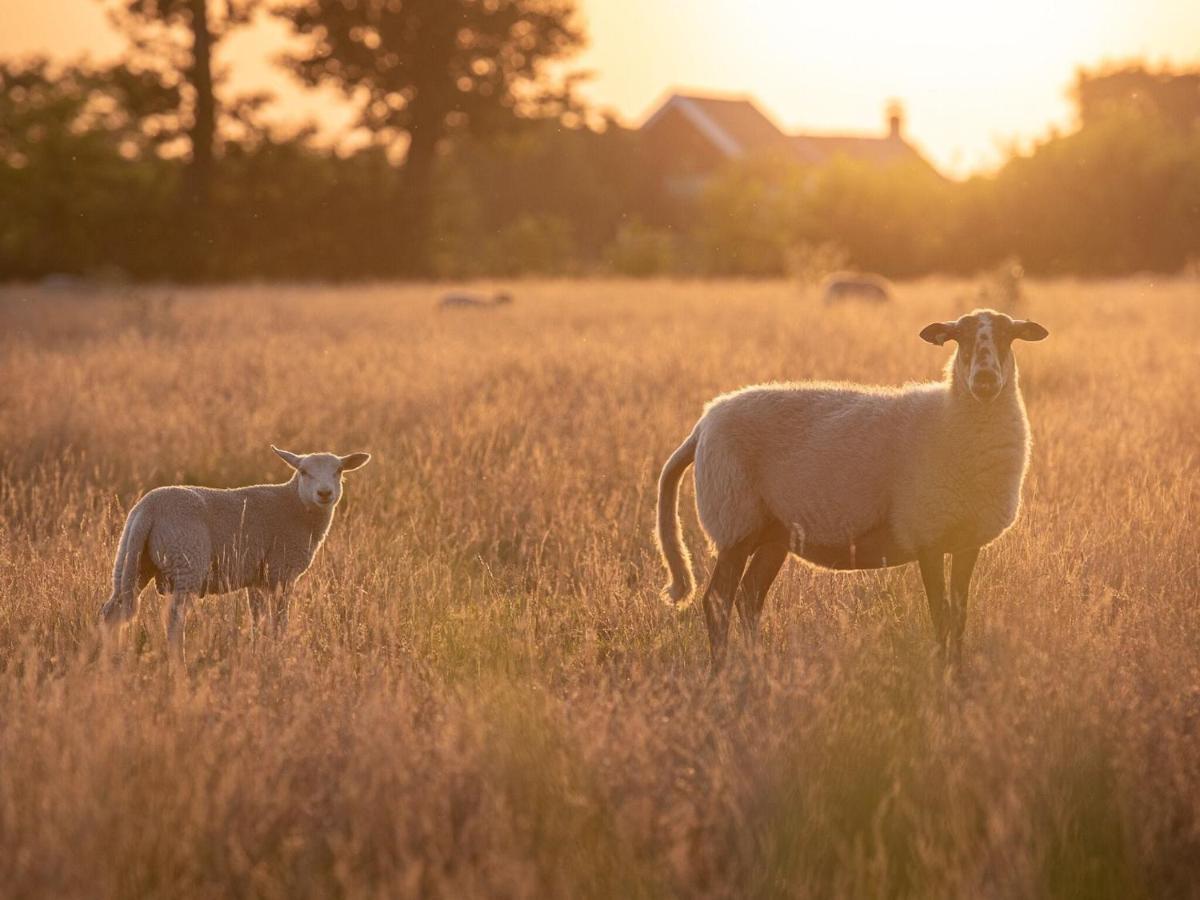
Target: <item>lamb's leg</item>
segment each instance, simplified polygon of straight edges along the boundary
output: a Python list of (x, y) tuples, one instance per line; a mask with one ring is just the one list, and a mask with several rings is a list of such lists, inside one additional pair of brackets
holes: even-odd
[(276, 638), (282, 638), (286, 633), (289, 621), (291, 595), (290, 586), (281, 586), (274, 589), (271, 595), (272, 603), (272, 617), (273, 633)]
[(194, 599), (194, 593), (176, 590), (170, 598), (167, 616), (167, 635), (169, 656), (172, 664), (182, 668), (185, 663), (184, 636), (187, 612)]
[(785, 540), (771, 541), (760, 546), (754, 553), (737, 593), (737, 604), (746, 639), (752, 646), (757, 644), (759, 621), (766, 596), (789, 553), (789, 543)]
[(256, 638), (262, 629), (264, 620), (269, 614), (269, 596), (267, 591), (258, 587), (248, 587), (247, 592), (251, 621), (251, 635)]
[(946, 607), (945, 590), (944, 554), (938, 551), (922, 551), (917, 558), (930, 610), (935, 639), (942, 650), (946, 649), (948, 626), (948, 615)]
[(703, 598), (703, 605), (710, 644), (713, 674), (720, 670), (724, 662), (728, 633), (730, 611), (746, 565), (749, 549), (748, 544), (740, 543), (719, 552), (713, 572)]
[(952, 661), (957, 665), (961, 663), (962, 655), (962, 643), (965, 630), (968, 602), (969, 587), (980, 549), (976, 547), (968, 550), (957, 552), (952, 555), (950, 588), (951, 592), (949, 611), (950, 648)]

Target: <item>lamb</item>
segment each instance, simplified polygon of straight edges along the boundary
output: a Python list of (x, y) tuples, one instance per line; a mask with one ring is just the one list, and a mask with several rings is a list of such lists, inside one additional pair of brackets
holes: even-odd
[[(671, 579), (663, 598), (683, 607), (695, 590), (689, 557), (679, 535), (678, 486), (686, 467), (694, 461), (696, 503), (700, 523), (718, 553), (703, 602), (714, 671), (721, 667), (725, 653), (730, 609), (735, 599), (749, 640), (754, 642), (765, 596), (790, 552), (817, 567), (835, 570), (871, 569), (918, 562), (937, 644), (960, 661), (970, 579), (981, 548), (1001, 535), (1016, 520), (1029, 454), (1029, 429), (1011, 347), (1013, 340), (1041, 341), (1049, 334), (1041, 325), (982, 308), (951, 322), (932, 323), (920, 332), (921, 339), (939, 346), (951, 339), (958, 345), (941, 381), (893, 388), (837, 383), (801, 383), (754, 386), (716, 398), (662, 470), (658, 488), (657, 541)], [(945, 596), (944, 557), (952, 555), (949, 603)]]
[(821, 291), (825, 304), (831, 304), (852, 300), (861, 300), (876, 303), (887, 303), (893, 298), (889, 282), (881, 276), (873, 274), (842, 271), (830, 274), (822, 282)]
[(371, 459), (367, 452), (340, 456), (331, 453), (297, 454), (271, 447), (294, 471), (287, 483), (255, 485), (229, 489), (170, 485), (151, 490), (133, 507), (125, 523), (114, 565), (113, 592), (100, 611), (103, 626), (123, 626), (136, 616), (140, 594), (152, 578), (160, 594), (170, 594), (167, 631), (170, 654), (175, 661), (183, 662), (185, 617), (194, 598), (248, 589), (252, 618), (256, 628), (266, 616), (279, 636), (287, 629), (290, 590), (309, 567), (332, 523), (335, 508), (342, 495), (342, 473), (360, 468)]
[(443, 296), (440, 300), (438, 306), (439, 310), (458, 309), (473, 309), (492, 308), (512, 303), (513, 299), (511, 294), (503, 291), (487, 296), (465, 291), (452, 291)]

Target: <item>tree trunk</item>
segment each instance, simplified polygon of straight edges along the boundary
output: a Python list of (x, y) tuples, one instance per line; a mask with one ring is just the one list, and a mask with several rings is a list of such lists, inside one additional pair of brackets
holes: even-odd
[(195, 92), (194, 120), (189, 134), (192, 155), (185, 181), (186, 220), (191, 225), (195, 275), (202, 275), (212, 237), (211, 212), (216, 110), (212, 71), (212, 40), (207, 13), (207, 0), (190, 0), (193, 47), (189, 79)]
[(434, 211), (433, 204), (433, 180), (437, 149), (444, 133), (444, 112), (427, 97), (423, 102), (418, 94), (402, 176), (402, 215), (406, 225), (401, 230), (404, 243), (401, 254), (404, 274), (419, 277), (430, 276), (433, 270), (431, 254)]

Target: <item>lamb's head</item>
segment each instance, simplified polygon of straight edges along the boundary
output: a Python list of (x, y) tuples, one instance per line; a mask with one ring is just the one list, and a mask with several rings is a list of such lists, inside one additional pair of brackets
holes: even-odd
[(370, 453), (355, 453), (344, 456), (328, 453), (316, 453), (304, 455), (295, 454), (271, 445), (274, 452), (295, 470), (294, 480), (301, 499), (308, 508), (315, 509), (332, 509), (342, 497), (342, 477), (345, 472), (360, 468), (370, 460)]
[(940, 346), (947, 340), (955, 340), (959, 345), (953, 362), (955, 379), (967, 388), (973, 398), (985, 402), (995, 399), (1012, 378), (1016, 368), (1010, 346), (1014, 340), (1040, 341), (1048, 336), (1048, 331), (1036, 322), (1025, 320), (1015, 320), (1005, 314), (988, 309), (974, 311), (953, 322), (933, 323), (920, 332), (921, 339)]

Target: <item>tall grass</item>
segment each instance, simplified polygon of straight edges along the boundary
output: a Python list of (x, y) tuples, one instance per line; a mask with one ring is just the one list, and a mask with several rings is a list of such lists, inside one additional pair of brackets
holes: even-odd
[[(916, 339), (921, 325), (962, 312), (954, 283), (904, 285), (895, 307), (824, 310), (783, 284), (531, 283), (511, 308), (480, 314), (435, 314), (436, 288), (241, 288), (77, 297), (8, 287), (0, 298), (0, 894), (20, 896), (997, 897), (1190, 896), (1200, 882), (1200, 354), (1200, 302), (1195, 283), (1036, 284), (1026, 313), (1051, 329), (1050, 341), (1017, 349), (1036, 443), (1021, 522), (981, 557), (961, 679), (946, 679), (933, 656), (920, 578), (910, 569), (836, 575), (789, 564), (768, 602), (760, 655), (736, 649), (726, 676), (710, 682), (700, 612), (667, 610), (656, 596), (664, 577), (650, 539), (657, 470), (714, 393), (757, 380), (817, 377), (887, 382), (937, 376), (946, 354)], [(168, 678), (158, 597), (145, 595), (141, 617), (116, 659), (100, 654), (93, 626), (125, 511), (150, 486), (179, 481), (226, 486), (287, 477), (267, 446), (373, 452), (372, 464), (351, 477), (328, 543), (300, 585), (287, 638), (251, 643), (243, 596), (203, 600), (189, 624), (189, 675)], [(703, 548), (689, 508), (689, 544)]]

